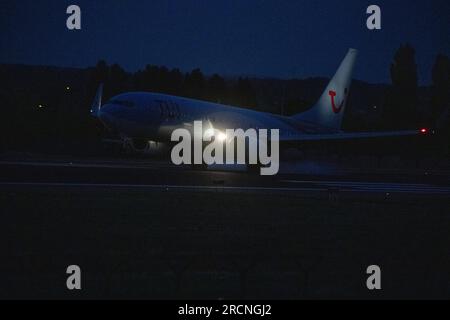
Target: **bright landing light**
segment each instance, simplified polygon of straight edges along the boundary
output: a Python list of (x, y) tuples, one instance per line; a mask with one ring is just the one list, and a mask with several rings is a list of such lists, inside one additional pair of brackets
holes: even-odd
[(225, 133), (222, 132), (218, 134), (217, 138), (220, 142), (224, 142), (226, 140), (227, 136)]
[(211, 127), (207, 129), (206, 128), (204, 135), (204, 137), (207, 139), (211, 139), (213, 136), (214, 138), (214, 139), (220, 142), (224, 142), (227, 138), (227, 137), (226, 133), (220, 131)]

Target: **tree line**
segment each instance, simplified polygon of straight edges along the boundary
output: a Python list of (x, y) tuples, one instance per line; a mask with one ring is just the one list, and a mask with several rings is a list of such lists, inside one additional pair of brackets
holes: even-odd
[[(0, 145), (3, 149), (21, 148), (42, 150), (44, 145), (49, 150), (73, 148), (83, 150), (90, 145), (95, 149), (101, 135), (89, 113), (89, 109), (99, 83), (105, 83), (104, 102), (116, 94), (128, 91), (149, 91), (181, 96), (289, 115), (304, 111), (316, 101), (328, 80), (324, 78), (279, 80), (243, 77), (229, 78), (218, 74), (206, 75), (198, 68), (188, 72), (183, 72), (176, 68), (170, 69), (164, 66), (149, 65), (134, 73), (127, 72), (118, 64), (109, 65), (102, 59), (93, 67), (81, 69), (9, 65), (0, 65), (0, 77), (4, 85), (0, 87), (2, 106)], [(432, 68), (432, 84), (426, 87), (419, 87), (415, 51), (408, 43), (396, 50), (390, 67), (391, 85), (373, 85), (359, 81), (354, 81), (347, 110), (344, 117), (344, 130), (392, 130), (416, 128), (420, 126), (437, 127), (445, 134), (445, 144), (450, 140), (450, 61), (447, 55), (438, 54)], [(377, 104), (376, 112), (371, 108), (362, 109), (369, 103)]]
[(104, 94), (106, 99), (125, 91), (138, 91), (155, 92), (186, 97), (231, 105), (237, 105), (249, 108), (256, 108), (257, 104), (256, 93), (248, 77), (239, 77), (231, 82), (218, 74), (214, 74), (208, 77), (198, 68), (185, 73), (176, 68), (170, 69), (164, 66), (148, 65), (145, 68), (134, 73), (127, 73), (122, 67), (117, 64), (109, 66), (104, 60), (100, 60), (92, 70), (91, 81), (89, 86), (91, 93), (99, 83), (105, 83), (105, 90)]
[(415, 50), (411, 45), (406, 44), (401, 46), (396, 52), (390, 67), (390, 73), (392, 85), (386, 96), (382, 119), (384, 127), (389, 129), (396, 128), (415, 128), (419, 125), (426, 125), (434, 127), (448, 128), (449, 124), (445, 114), (450, 106), (450, 61), (449, 57), (442, 54), (438, 54), (431, 71), (432, 76), (431, 93), (431, 98), (425, 107), (429, 110), (419, 110), (417, 65), (415, 59)]

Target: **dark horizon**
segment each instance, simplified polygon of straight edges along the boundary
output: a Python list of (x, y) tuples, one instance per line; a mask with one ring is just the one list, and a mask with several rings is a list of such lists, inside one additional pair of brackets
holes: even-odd
[[(289, 77), (285, 78), (274, 76), (239, 74), (224, 74), (215, 72), (213, 73), (204, 73), (205, 78), (209, 78), (216, 74), (227, 80), (236, 80), (240, 78), (244, 78), (260, 80), (288, 81), (297, 80), (306, 80), (315, 79), (328, 81), (334, 74), (327, 75), (323, 75), (299, 77)], [(83, 67), (81, 66), (70, 66), (70, 67), (59, 65), (32, 64), (20, 63), (6, 63), (0, 62), (0, 66), (9, 66), (16, 67), (14, 66), (29, 68), (27, 67), (36, 68), (49, 68), (73, 70), (87, 70), (96, 68), (96, 64)], [(198, 69), (203, 72), (202, 68), (195, 68), (191, 70), (186, 70), (173, 66), (175, 67), (160, 65), (147, 64), (135, 71), (131, 71), (126, 69), (123, 70), (129, 75), (132, 75), (139, 71), (144, 70), (147, 65), (159, 67), (165, 67), (169, 70), (179, 70), (183, 74), (190, 74), (193, 70)], [(391, 85), (390, 80), (386, 82), (371, 82), (353, 77), (353, 81), (364, 83), (371, 85), (387, 86)], [(117, 63), (111, 63), (103, 59), (99, 59), (106, 62), (109, 67)], [(419, 87), (427, 87), (431, 84), (419, 84)], [(118, 65), (123, 68), (119, 63)]]
[(366, 9), (370, 2), (348, 0), (336, 6), (336, 1), (326, 0), (311, 2), (286, 1), (281, 5), (273, 1), (226, 2), (176, 1), (156, 1), (148, 4), (137, 1), (126, 2), (127, 10), (123, 10), (123, 3), (116, 1), (103, 2), (77, 1), (82, 11), (82, 30), (70, 31), (65, 27), (67, 6), (73, 3), (66, 1), (45, 1), (35, 2), (25, 0), (5, 2), (0, 24), (4, 47), (0, 52), (0, 63), (87, 68), (102, 58), (110, 64), (118, 63), (128, 72), (135, 72), (149, 64), (178, 68), (184, 72), (199, 68), (208, 76), (216, 73), (227, 76), (246, 76), (283, 79), (332, 76), (342, 58), (350, 47), (357, 48), (360, 52), (354, 78), (371, 83), (390, 83), (389, 66), (395, 52), (401, 44), (410, 43), (416, 50), (416, 57), (420, 85), (428, 85), (431, 81), (431, 69), (438, 53), (450, 55), (449, 22), (444, 15), (449, 4), (442, 0), (424, 1), (377, 1), (382, 10), (382, 30), (370, 32), (365, 26), (367, 16)]

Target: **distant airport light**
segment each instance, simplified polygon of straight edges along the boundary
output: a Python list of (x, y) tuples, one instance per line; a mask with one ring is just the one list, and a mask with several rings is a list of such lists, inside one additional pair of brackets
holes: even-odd
[(69, 91), (70, 89), (69, 85), (68, 87), (67, 85), (66, 90)]
[(44, 108), (46, 106), (39, 104), (38, 107), (40, 109)]

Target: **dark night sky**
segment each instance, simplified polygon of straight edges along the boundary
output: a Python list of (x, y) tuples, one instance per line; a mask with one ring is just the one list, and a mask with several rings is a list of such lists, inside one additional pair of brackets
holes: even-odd
[[(102, 57), (110, 63), (116, 62), (131, 72), (150, 64), (165, 65), (169, 67), (178, 67), (185, 71), (199, 66), (207, 75), (216, 72), (228, 75), (251, 75), (281, 77), (331, 76), (349, 47), (360, 49), (360, 56), (355, 74), (356, 78), (372, 82), (389, 82), (389, 65), (396, 49), (401, 43), (410, 42), (416, 49), (420, 82), (425, 85), (431, 81), (430, 70), (438, 51), (450, 55), (450, 7), (447, 0), (397, 0), (383, 1), (347, 0), (343, 1), (317, 0), (302, 1), (208, 0), (95, 1), (90, 0), (56, 1), (41, 0), (37, 1), (8, 0), (1, 3), (0, 22), (0, 62), (83, 67), (94, 65)], [(82, 31), (68, 31), (66, 27), (66, 7), (71, 4), (78, 4), (82, 10)], [(366, 27), (366, 7), (371, 4), (378, 4), (382, 10), (382, 31), (369, 31)]]

